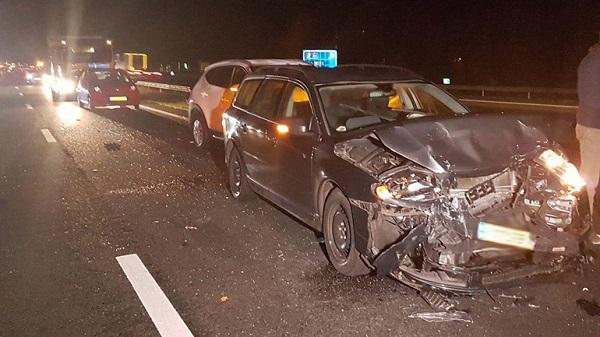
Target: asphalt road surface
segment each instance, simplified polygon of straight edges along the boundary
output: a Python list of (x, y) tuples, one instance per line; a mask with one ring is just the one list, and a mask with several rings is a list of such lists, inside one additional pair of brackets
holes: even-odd
[[(242, 204), (231, 199), (225, 187), (222, 147), (218, 142), (202, 152), (193, 147), (185, 127), (144, 112), (124, 109), (91, 112), (78, 108), (74, 102), (52, 103), (41, 87), (0, 87), (0, 337), (50, 336), (161, 336), (154, 323), (173, 326), (165, 302), (155, 301), (157, 294), (143, 287), (134, 288), (131, 275), (126, 275), (116, 258), (136, 253), (150, 273), (137, 275), (147, 281), (151, 274), (193, 336), (600, 336), (600, 317), (587, 314), (575, 301), (600, 299), (600, 272), (592, 263), (579, 270), (559, 277), (478, 296), (457, 298), (459, 308), (468, 312), (473, 322), (429, 323), (408, 315), (433, 311), (415, 292), (390, 278), (370, 276), (351, 278), (338, 275), (328, 262), (316, 234), (262, 198)], [(148, 310), (160, 313), (152, 320)], [(141, 297), (156, 296), (142, 304)]]

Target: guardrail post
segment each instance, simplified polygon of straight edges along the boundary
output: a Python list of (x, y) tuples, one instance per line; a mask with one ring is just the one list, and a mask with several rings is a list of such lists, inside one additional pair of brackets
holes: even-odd
[(532, 99), (531, 98), (531, 93), (532, 92), (528, 91), (527, 96), (528, 100)]
[(481, 97), (484, 97), (485, 95), (485, 89), (482, 89), (481, 92)]

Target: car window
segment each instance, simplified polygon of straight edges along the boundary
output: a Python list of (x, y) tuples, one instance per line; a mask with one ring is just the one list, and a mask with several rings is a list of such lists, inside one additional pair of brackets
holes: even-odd
[(247, 109), (251, 102), (262, 80), (257, 79), (255, 80), (249, 80), (244, 82), (239, 91), (236, 98), (235, 103), (236, 106), (242, 108)]
[(327, 120), (332, 130), (343, 132), (379, 124), (392, 123), (396, 121), (426, 117), (439, 117), (459, 115), (469, 113), (460, 103), (440, 89), (428, 83), (373, 83), (345, 84), (325, 86), (318, 90), (323, 103)]
[(268, 79), (263, 81), (249, 107), (249, 111), (255, 114), (270, 120), (274, 120), (277, 115), (277, 112), (286, 82), (279, 80), (272, 80)]
[(224, 67), (220, 67), (209, 70), (206, 74), (206, 79), (209, 84), (224, 88), (229, 88), (230, 86), (233, 67), (229, 66)]
[(236, 66), (237, 67), (234, 67), (232, 79), (231, 84), (231, 86), (239, 85), (242, 81), (246, 74), (246, 72), (244, 69), (244, 68)]
[(308, 94), (306, 90), (296, 84), (290, 83), (287, 88), (283, 100), (283, 106), (279, 118), (284, 119), (301, 119), (308, 122), (311, 119), (312, 113)]
[(112, 70), (105, 70), (101, 71), (95, 71), (92, 73), (94, 78), (98, 81), (105, 81), (125, 83), (129, 83), (131, 81), (128, 77), (124, 72)]

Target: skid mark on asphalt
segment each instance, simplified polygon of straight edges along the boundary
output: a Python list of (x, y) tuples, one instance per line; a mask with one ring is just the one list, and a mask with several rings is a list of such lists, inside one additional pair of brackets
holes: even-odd
[(118, 256), (116, 259), (126, 275), (157, 329), (162, 337), (194, 337), (173, 306), (140, 259), (137, 254)]
[(48, 143), (56, 143), (56, 140), (52, 134), (48, 129), (41, 129), (41, 132)]

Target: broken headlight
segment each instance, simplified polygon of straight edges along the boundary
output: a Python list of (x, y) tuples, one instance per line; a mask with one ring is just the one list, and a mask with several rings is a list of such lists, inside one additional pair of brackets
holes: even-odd
[(576, 192), (586, 185), (584, 180), (579, 173), (575, 166), (563, 157), (552, 150), (544, 150), (538, 157), (536, 161), (545, 167), (554, 175), (559, 179), (562, 185), (568, 188), (570, 192)]
[(425, 174), (412, 172), (408, 169), (373, 185), (373, 192), (377, 198), (389, 204), (405, 207), (414, 207), (414, 203), (425, 203), (430, 202), (436, 198), (436, 192), (440, 191), (434, 185), (431, 177)]

